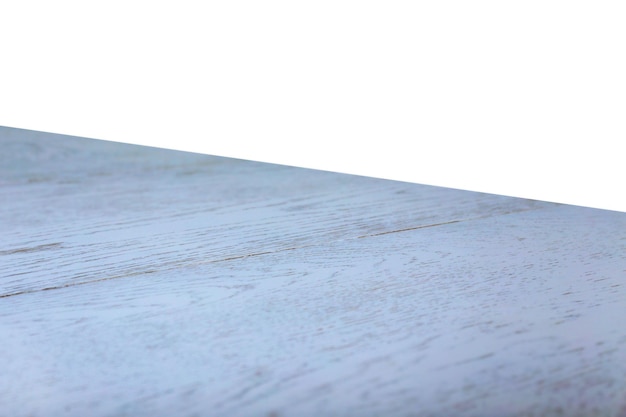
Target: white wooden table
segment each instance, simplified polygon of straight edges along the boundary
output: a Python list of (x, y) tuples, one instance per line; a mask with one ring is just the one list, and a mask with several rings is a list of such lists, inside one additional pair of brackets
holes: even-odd
[(0, 131), (0, 417), (39, 416), (626, 416), (626, 213), (614, 212), (406, 183), (5, 128)]

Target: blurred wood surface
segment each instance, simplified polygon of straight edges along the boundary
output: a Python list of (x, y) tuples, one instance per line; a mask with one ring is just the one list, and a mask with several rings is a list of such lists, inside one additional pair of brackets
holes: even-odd
[(586, 208), (500, 196), (0, 127), (0, 416), (547, 416), (626, 416), (626, 213)]

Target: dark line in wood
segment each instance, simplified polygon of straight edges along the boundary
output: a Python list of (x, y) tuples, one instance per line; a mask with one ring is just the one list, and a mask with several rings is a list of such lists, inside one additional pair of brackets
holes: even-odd
[[(6, 294), (1, 294), (0, 298), (4, 298), (31, 293), (61, 289), (76, 286), (93, 283), (134, 276), (158, 272), (157, 270), (152, 269), (150, 270), (118, 275), (104, 278), (68, 283), (60, 285), (22, 291)], [(287, 248), (272, 251), (260, 252), (225, 258), (217, 259), (199, 263), (194, 263), (194, 265), (203, 264), (214, 263), (234, 260), (280, 252), (298, 249), (315, 245), (304, 246)], [(186, 266), (179, 264), (173, 268), (164, 268), (159, 271), (164, 271)]]
[(9, 255), (19, 253), (27, 253), (45, 250), (57, 247), (61, 245), (61, 242), (55, 242), (57, 243), (44, 244), (32, 247), (27, 247), (15, 249), (0, 251), (0, 255)]
[[(377, 233), (358, 236), (358, 238), (362, 238), (378, 236), (383, 235), (408, 231), (432, 227), (449, 224), (458, 223), (465, 220), (454, 220), (452, 221), (444, 222), (440, 223), (425, 225), (408, 228), (401, 229), (390, 231), (381, 232)], [(469, 220), (475, 220), (473, 219), (466, 219)]]
[[(76, 282), (67, 284), (36, 289), (22, 291), (6, 294), (1, 294), (0, 298), (4, 298), (43, 291), (54, 290), (115, 279), (147, 274), (157, 272), (157, 270), (144, 271), (85, 281)], [(528, 211), (543, 209), (544, 208), (531, 208), (512, 211), (495, 215), (482, 216), (473, 218), (456, 220), (413, 227), (358, 236), (357, 239), (379, 236), (393, 233), (397, 233), (451, 224), (475, 220)], [(259, 252), (248, 254), (235, 256), (202, 262), (197, 262), (193, 265), (214, 263), (241, 259), (269, 254), (278, 253), (292, 250), (325, 245), (331, 243), (338, 242), (336, 241), (279, 249), (272, 251)], [(41, 245), (33, 248), (39, 248), (62, 245), (60, 243)], [(165, 271), (169, 269), (174, 269), (186, 266), (178, 263), (175, 267), (162, 269), (159, 271)], [(355, 237), (338, 240), (342, 241), (355, 239)]]
[(128, 274), (120, 275), (92, 280), (69, 283), (62, 285), (48, 287), (36, 289), (22, 291), (8, 294), (4, 294), (0, 295), (0, 298), (5, 298), (13, 296), (38, 292), (42, 291), (46, 291), (59, 289), (76, 286), (115, 279), (147, 274), (157, 272), (157, 270), (149, 270), (147, 271), (137, 272)]

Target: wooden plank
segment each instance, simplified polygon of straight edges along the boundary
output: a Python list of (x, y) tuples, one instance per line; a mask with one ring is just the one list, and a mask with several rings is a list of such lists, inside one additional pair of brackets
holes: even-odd
[(0, 128), (0, 340), (0, 416), (158, 416), (165, 415), (258, 416), (381, 415), (546, 416), (626, 415), (626, 328), (620, 321), (626, 314), (626, 214), (390, 181)]
[(0, 176), (3, 180), (0, 198), (10, 203), (0, 207), (0, 223), (3, 233), (0, 249), (0, 276), (6, 277), (0, 284), (0, 296), (130, 276), (200, 263), (212, 262), (374, 234), (553, 206), (549, 203), (290, 167), (62, 136), (54, 136), (6, 129), (0, 132), (0, 146), (7, 151), (0, 167)]

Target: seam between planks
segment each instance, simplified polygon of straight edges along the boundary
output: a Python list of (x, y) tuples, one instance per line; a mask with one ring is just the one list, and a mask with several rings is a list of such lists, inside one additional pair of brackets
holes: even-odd
[[(511, 211), (494, 215), (480, 216), (470, 218), (454, 220), (394, 230), (368, 234), (321, 243), (278, 249), (271, 251), (266, 251), (228, 257), (201, 262), (197, 262), (185, 264), (179, 264), (174, 267), (165, 268), (158, 270), (154, 269), (117, 275), (109, 277), (69, 283), (53, 286), (29, 290), (20, 291), (7, 294), (0, 294), (0, 298), (6, 298), (21, 295), (45, 291), (55, 290), (116, 279), (126, 278), (135, 276), (176, 269), (192, 265), (202, 265), (221, 262), (225, 262), (276, 253), (319, 246), (357, 239), (373, 237), (395, 233), (400, 233), (422, 229), (459, 223), (525, 212), (545, 209), (550, 207), (536, 207)], [(57, 244), (43, 245), (40, 246), (56, 246)]]

